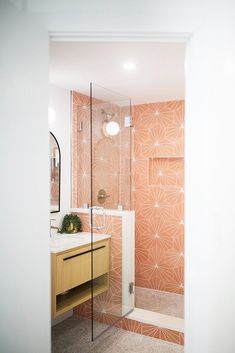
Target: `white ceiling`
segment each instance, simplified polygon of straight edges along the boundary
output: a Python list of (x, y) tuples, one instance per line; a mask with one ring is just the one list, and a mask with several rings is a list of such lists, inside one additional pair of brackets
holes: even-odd
[[(70, 89), (76, 90), (84, 94), (89, 94), (89, 83), (93, 82), (99, 85), (127, 96), (131, 98), (134, 104), (165, 101), (170, 100), (184, 99), (184, 69), (185, 45), (180, 43), (89, 43), (67, 42), (51, 42), (50, 53), (50, 80), (52, 84)], [(136, 69), (132, 71), (127, 71), (123, 69), (123, 64), (127, 61), (131, 61), (136, 63)]]

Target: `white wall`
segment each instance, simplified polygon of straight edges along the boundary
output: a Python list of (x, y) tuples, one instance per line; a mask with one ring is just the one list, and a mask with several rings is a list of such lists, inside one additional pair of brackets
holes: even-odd
[(186, 353), (229, 353), (234, 351), (235, 343), (234, 327), (235, 307), (232, 298), (235, 298), (235, 283), (233, 276), (235, 265), (235, 236), (234, 209), (235, 189), (234, 184), (235, 176), (234, 161), (235, 142), (234, 135), (235, 121), (233, 104), (235, 79), (234, 74), (235, 43), (234, 38), (235, 32), (234, 1), (186, 0), (173, 1), (169, 0), (129, 1), (75, 1), (70, 0), (57, 2), (53, 0), (42, 3), (35, 0), (29, 0), (29, 10), (37, 14), (50, 31), (77, 31), (98, 34), (114, 37), (114, 32), (122, 32), (163, 33), (194, 33), (187, 51), (186, 134)]
[(2, 0), (0, 4), (0, 44), (1, 48), (0, 59), (0, 175), (0, 200), (1, 204), (0, 219), (1, 230), (0, 237), (0, 353), (50, 353), (50, 275), (49, 238), (49, 147), (47, 113), (48, 87), (48, 36), (46, 31), (25, 15), (18, 13)]
[[(51, 31), (66, 31), (99, 32), (104, 32), (103, 36), (113, 37), (113, 32), (141, 32), (145, 33), (193, 32), (187, 54), (186, 129), (186, 353), (233, 353), (235, 345), (234, 325), (235, 309), (234, 301), (235, 295), (235, 283), (233, 274), (235, 267), (235, 236), (234, 207), (235, 191), (234, 182), (235, 178), (234, 157), (235, 145), (234, 132), (235, 128), (234, 107), (235, 70), (234, 66), (235, 58), (235, 12), (233, 0), (182, 0), (174, 1), (168, 0), (104, 1), (65, 0), (59, 2), (55, 0), (40, 1), (28, 0), (29, 10)], [(42, 120), (39, 131), (44, 126)]]
[(53, 213), (50, 215), (51, 219), (57, 219), (52, 224), (60, 227), (65, 214), (70, 212), (71, 202), (71, 135), (70, 112), (70, 91), (65, 89), (50, 85), (49, 90), (49, 107), (53, 110), (55, 115), (55, 119), (49, 126), (49, 130), (54, 134), (57, 139), (60, 146), (61, 152), (61, 207), (59, 213)]

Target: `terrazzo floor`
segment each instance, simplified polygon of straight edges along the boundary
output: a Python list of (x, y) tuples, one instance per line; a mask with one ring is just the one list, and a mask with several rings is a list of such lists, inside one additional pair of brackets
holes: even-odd
[(52, 353), (183, 353), (183, 347), (179, 345), (134, 333), (113, 327), (92, 343), (90, 340), (91, 338), (91, 322), (86, 319), (82, 319), (72, 316), (52, 328)]
[(156, 312), (164, 314), (181, 318), (184, 318), (184, 297), (182, 294), (178, 294), (149, 289), (139, 287), (135, 287), (135, 307)]

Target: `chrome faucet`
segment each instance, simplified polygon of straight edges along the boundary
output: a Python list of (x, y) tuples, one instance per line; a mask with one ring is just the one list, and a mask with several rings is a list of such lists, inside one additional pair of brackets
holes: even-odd
[(52, 236), (51, 231), (51, 229), (57, 229), (57, 233), (59, 231), (59, 227), (57, 227), (52, 225), (52, 221), (56, 221), (56, 219), (50, 219), (50, 238)]

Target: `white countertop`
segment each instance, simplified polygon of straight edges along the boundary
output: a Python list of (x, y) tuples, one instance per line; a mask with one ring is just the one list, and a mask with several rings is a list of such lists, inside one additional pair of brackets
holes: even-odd
[[(91, 244), (91, 233), (87, 232), (78, 232), (80, 233), (70, 234), (59, 234), (53, 235), (50, 239), (50, 252), (53, 253), (57, 253), (61, 252), (82, 246)], [(94, 234), (93, 232), (93, 243), (110, 238), (111, 236), (107, 234)]]

